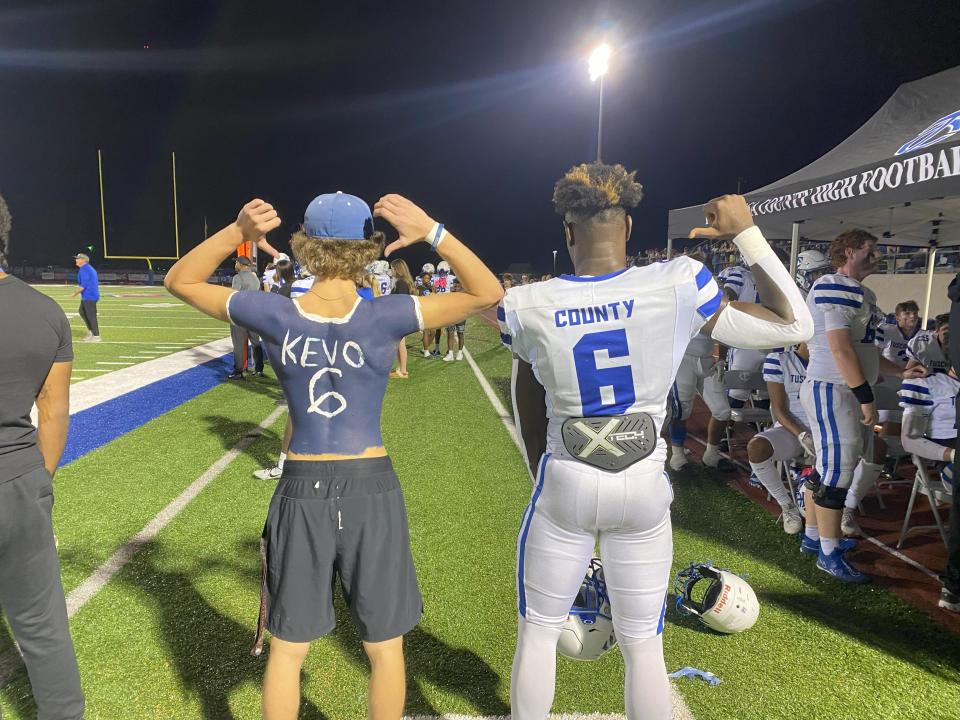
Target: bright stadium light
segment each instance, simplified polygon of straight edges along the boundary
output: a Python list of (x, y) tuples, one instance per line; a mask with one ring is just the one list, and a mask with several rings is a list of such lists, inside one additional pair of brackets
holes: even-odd
[(611, 47), (606, 43), (601, 43), (591, 54), (588, 61), (589, 72), (591, 81), (595, 81), (602, 78), (607, 72), (609, 68), (609, 60), (612, 53)]
[(604, 42), (595, 48), (591, 54), (588, 61), (588, 67), (591, 81), (599, 81), (598, 125), (597, 136), (597, 162), (601, 161), (602, 132), (603, 110), (603, 79), (609, 68), (609, 62), (612, 52), (610, 45)]

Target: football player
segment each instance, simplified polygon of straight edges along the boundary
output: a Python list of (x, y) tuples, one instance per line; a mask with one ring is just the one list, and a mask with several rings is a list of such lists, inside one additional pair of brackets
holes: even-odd
[[(437, 274), (433, 279), (433, 284), (434, 292), (441, 293), (451, 292), (456, 278), (451, 272), (449, 264), (442, 261), (437, 265)], [(443, 360), (449, 362), (455, 359), (454, 349), (454, 339), (457, 332), (455, 326), (446, 327), (447, 341), (447, 352)], [(441, 334), (441, 330), (437, 329), (435, 335), (435, 340), (437, 352), (439, 356), (439, 345)]]
[(776, 466), (777, 461), (787, 462), (806, 456), (812, 460), (815, 455), (813, 440), (809, 430), (807, 418), (799, 399), (800, 389), (805, 378), (809, 352), (805, 343), (795, 347), (769, 353), (764, 360), (763, 374), (769, 393), (772, 414), (776, 422), (773, 427), (755, 435), (748, 443), (747, 449), (750, 466), (760, 483), (781, 507), (784, 531), (789, 534), (799, 533), (803, 526), (801, 515), (794, 500), (783, 484)]
[(639, 202), (643, 189), (623, 167), (594, 163), (574, 168), (556, 183), (553, 204), (562, 217), (566, 244), (576, 273), (509, 290), (497, 312), (503, 341), (514, 352), (513, 394), (517, 424), (535, 486), (520, 528), (517, 550), (518, 638), (511, 683), (512, 716), (517, 720), (545, 720), (554, 699), (557, 642), (599, 539), (615, 630), (625, 662), (625, 702), (628, 719), (672, 717), (670, 692), (664, 664), (661, 635), (672, 557), (670, 507), (672, 492), (664, 469), (666, 442), (658, 439), (666, 414), (666, 402), (688, 342), (703, 329), (719, 342), (756, 348), (789, 345), (807, 340), (813, 325), (797, 288), (754, 224), (744, 198), (725, 195), (704, 207), (710, 227), (691, 232), (704, 238), (732, 237), (754, 272), (765, 305), (727, 303), (709, 270), (689, 256), (641, 267), (626, 267), (626, 244), (633, 224), (628, 211)]
[(901, 367), (905, 367), (908, 361), (907, 348), (909, 341), (915, 337), (920, 330), (919, 319), (919, 307), (913, 299), (896, 304), (894, 316), (896, 323), (883, 322), (877, 330), (877, 343), (881, 350), (881, 354), (889, 360)]
[(687, 421), (692, 411), (694, 396), (699, 393), (711, 414), (707, 430), (707, 447), (703, 457), (704, 465), (722, 471), (731, 471), (736, 467), (728, 460), (720, 456), (719, 449), (720, 440), (730, 416), (731, 410), (726, 391), (723, 386), (721, 375), (725, 363), (713, 360), (715, 343), (708, 335), (700, 333), (690, 340), (682, 358), (671, 395), (672, 413), (670, 429), (671, 453), (669, 463), (671, 470), (682, 471), (688, 464), (684, 444), (687, 432)]
[(920, 331), (907, 343), (908, 368), (922, 366), (932, 373), (939, 373), (946, 372), (951, 368), (947, 356), (947, 349), (949, 341), (949, 313), (944, 313), (935, 317), (935, 329), (931, 331)]
[(900, 369), (881, 356), (875, 344), (876, 328), (882, 316), (877, 307), (875, 294), (861, 282), (877, 268), (876, 238), (866, 231), (855, 229), (840, 234), (831, 244), (830, 257), (837, 272), (823, 276), (814, 283), (807, 297), (807, 305), (814, 319), (815, 333), (809, 344), (810, 357), (807, 375), (801, 389), (801, 403), (811, 423), (817, 457), (816, 466), (817, 475), (807, 481), (805, 493), (808, 520), (801, 549), (807, 553), (812, 545), (817, 551), (817, 567), (843, 582), (862, 583), (870, 580), (846, 561), (841, 541), (841, 518), (856, 466), (862, 461), (862, 487), (870, 487), (883, 467), (873, 461), (873, 427), (878, 421), (872, 388), (882, 367), (885, 374), (900, 375)]
[(815, 249), (811, 249), (798, 253), (797, 260), (796, 281), (805, 297), (813, 283), (823, 275), (833, 271), (833, 267), (829, 259), (821, 252)]

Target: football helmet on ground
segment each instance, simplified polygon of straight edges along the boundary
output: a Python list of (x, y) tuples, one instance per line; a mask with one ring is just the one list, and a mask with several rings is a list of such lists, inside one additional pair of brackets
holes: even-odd
[[(677, 607), (682, 613), (697, 616), (705, 625), (720, 633), (731, 634), (747, 630), (755, 624), (759, 614), (759, 602), (754, 591), (744, 579), (727, 570), (716, 568), (708, 563), (695, 564), (691, 562), (689, 567), (679, 572), (674, 582), (674, 592), (677, 598)], [(694, 587), (704, 579), (709, 583), (700, 600), (693, 600)]]
[(601, 561), (595, 557), (589, 564), (586, 575), (562, 630), (557, 648), (562, 655), (575, 660), (594, 661), (617, 644), (613, 626), (611, 610), (606, 588)]

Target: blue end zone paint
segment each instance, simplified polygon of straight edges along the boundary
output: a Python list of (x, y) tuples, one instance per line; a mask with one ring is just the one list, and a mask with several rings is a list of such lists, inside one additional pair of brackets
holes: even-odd
[(157, 381), (75, 414), (71, 416), (66, 447), (60, 462), (61, 467), (75, 460), (162, 415), (222, 383), (224, 379), (224, 371), (232, 367), (232, 355), (226, 355)]

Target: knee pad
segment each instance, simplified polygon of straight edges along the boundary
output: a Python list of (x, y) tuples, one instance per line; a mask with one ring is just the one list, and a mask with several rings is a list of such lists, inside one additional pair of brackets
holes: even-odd
[(832, 487), (821, 483), (819, 488), (814, 494), (814, 500), (816, 505), (827, 509), (842, 510), (845, 506), (845, 502), (848, 492), (847, 488)]

